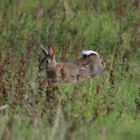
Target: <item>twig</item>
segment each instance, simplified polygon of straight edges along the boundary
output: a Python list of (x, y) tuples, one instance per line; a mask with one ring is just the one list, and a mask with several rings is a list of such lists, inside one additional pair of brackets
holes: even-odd
[(0, 111), (4, 110), (10, 107), (8, 106), (10, 105), (4, 104), (6, 105), (0, 106)]

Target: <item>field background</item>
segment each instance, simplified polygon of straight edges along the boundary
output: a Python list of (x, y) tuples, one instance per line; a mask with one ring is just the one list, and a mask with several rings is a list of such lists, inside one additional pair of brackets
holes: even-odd
[[(88, 140), (140, 140), (140, 13), (139, 0), (0, 0), (0, 139), (3, 140)], [(42, 51), (38, 48), (39, 44), (43, 44), (47, 48), (51, 46), (55, 48), (56, 56), (58, 62), (72, 60), (79, 58), (83, 49), (91, 49), (99, 52), (102, 58), (108, 61), (108, 67), (100, 76), (75, 84), (70, 83), (66, 84), (54, 84), (45, 91), (41, 87), (40, 81), (45, 77), (45, 72), (39, 70), (39, 63), (42, 56)]]

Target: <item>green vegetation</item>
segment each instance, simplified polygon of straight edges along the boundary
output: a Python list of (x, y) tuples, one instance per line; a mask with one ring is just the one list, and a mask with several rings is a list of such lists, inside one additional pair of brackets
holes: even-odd
[[(140, 140), (140, 49), (140, 9), (138, 0), (85, 0), (0, 0), (0, 139), (5, 140), (94, 140)], [(79, 58), (83, 49), (90, 49), (98, 51), (102, 58), (107, 60), (109, 64), (107, 70), (103, 72), (100, 76), (75, 84), (70, 83), (66, 84), (53, 84), (45, 91), (40, 88), (42, 79), (45, 78), (45, 71), (39, 71), (39, 61), (42, 56), (42, 53), (38, 46), (42, 43), (46, 48), (53, 46), (56, 51), (56, 57), (59, 62), (63, 60), (73, 60)]]

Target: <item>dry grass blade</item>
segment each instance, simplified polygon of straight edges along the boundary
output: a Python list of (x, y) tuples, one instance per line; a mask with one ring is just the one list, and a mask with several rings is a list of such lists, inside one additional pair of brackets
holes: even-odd
[(54, 122), (54, 126), (53, 124), (52, 130), (49, 136), (48, 137), (49, 140), (54, 140), (55, 134), (56, 133), (59, 126), (59, 124), (61, 117), (61, 107), (62, 106), (58, 105), (56, 113), (56, 116)]

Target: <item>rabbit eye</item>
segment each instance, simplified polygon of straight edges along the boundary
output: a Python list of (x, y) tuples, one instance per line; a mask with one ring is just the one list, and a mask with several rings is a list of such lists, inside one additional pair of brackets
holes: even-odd
[(49, 62), (49, 60), (47, 58), (46, 61), (47, 65)]

